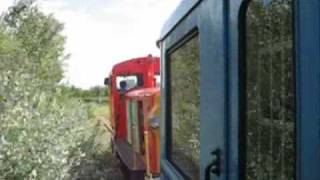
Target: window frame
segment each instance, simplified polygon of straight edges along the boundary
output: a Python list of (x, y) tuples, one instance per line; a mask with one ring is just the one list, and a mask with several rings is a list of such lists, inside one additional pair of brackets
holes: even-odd
[[(122, 77), (126, 77), (135, 76), (137, 79), (137, 83), (135, 87), (134, 85), (134, 87), (127, 90), (128, 91), (130, 91), (138, 88), (143, 87), (144, 83), (143, 76), (143, 74), (142, 74), (136, 73), (138, 74), (119, 74), (115, 76), (115, 88), (119, 93), (121, 89), (122, 88), (118, 88), (117, 78)], [(121, 82), (120, 80), (119, 83)]]
[[(171, 60), (170, 55), (177, 51), (178, 50), (193, 39), (197, 37), (197, 38), (200, 42), (200, 33), (197, 26), (188, 33), (168, 49), (166, 50), (165, 54), (167, 63), (165, 68), (166, 76), (165, 84), (166, 84), (166, 102), (165, 106), (168, 107), (165, 114), (166, 124), (166, 145), (165, 143), (166, 158), (171, 165), (175, 168), (184, 179), (192, 179), (171, 159), (172, 139), (172, 110), (171, 106), (172, 102), (171, 85)], [(201, 44), (199, 42), (199, 52), (201, 51), (200, 46)], [(199, 58), (200, 60), (200, 55)], [(199, 65), (200, 67), (200, 62)], [(200, 121), (201, 123), (201, 118)], [(200, 161), (199, 164), (200, 166)]]
[[(246, 179), (247, 152), (247, 113), (247, 74), (247, 47), (248, 43), (247, 38), (247, 14), (249, 6), (252, 0), (243, 0), (243, 1), (240, 7), (238, 19), (239, 46), (239, 73), (238, 71), (239, 79), (239, 125), (238, 123), (239, 129), (238, 135), (239, 145), (239, 156), (239, 178)], [(294, 151), (295, 156), (294, 159), (295, 163), (294, 168), (294, 180), (299, 180), (298, 171), (299, 157), (298, 159), (299, 137), (298, 127), (299, 119), (299, 114), (297, 110), (298, 106), (298, 100), (299, 96), (297, 93), (297, 80), (299, 73), (297, 70), (297, 65), (296, 43), (297, 43), (296, 38), (297, 34), (296, 27), (296, 16), (297, 4), (296, 0), (292, 0), (292, 25), (292, 63), (293, 67), (292, 75), (293, 75), (292, 79), (294, 90), (293, 89), (294, 99), (293, 97), (294, 103), (294, 142), (295, 146)], [(265, 5), (265, 8), (268, 8), (268, 5)]]

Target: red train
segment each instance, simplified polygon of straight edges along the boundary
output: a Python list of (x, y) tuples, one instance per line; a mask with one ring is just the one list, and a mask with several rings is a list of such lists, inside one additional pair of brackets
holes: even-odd
[(105, 84), (109, 86), (111, 115), (109, 128), (112, 133), (112, 147), (117, 156), (120, 160), (127, 179), (132, 179), (137, 180), (146, 178), (159, 177), (160, 173), (160, 132), (159, 128), (160, 124), (160, 91), (159, 87), (160, 81), (160, 58), (149, 55), (150, 56), (128, 60), (115, 65), (112, 69), (109, 77), (105, 79)]
[[(320, 44), (320, 0), (184, 0), (164, 25), (158, 44), (161, 50), (162, 101), (161, 142), (161, 178), (165, 180), (197, 179), (202, 180), (254, 180), (258, 179), (271, 180), (320, 180), (320, 172)], [(149, 143), (157, 143), (155, 135), (158, 127), (157, 115), (159, 95), (154, 78), (157, 72), (153, 72), (142, 77), (141, 86), (122, 91), (111, 89), (113, 114), (114, 139), (117, 153), (124, 164), (141, 162), (141, 172), (156, 175), (151, 162), (157, 162), (149, 157), (158, 156), (149, 146), (158, 147)], [(139, 68), (125, 63), (116, 66), (111, 79), (112, 87), (116, 84), (117, 68), (129, 66), (134, 67), (121, 72), (133, 75), (125, 72)], [(119, 142), (129, 149), (128, 153), (137, 152), (137, 157), (132, 155), (129, 161), (125, 161)], [(144, 63), (140, 66), (145, 68), (141, 73), (151, 70), (157, 70), (157, 59), (153, 66), (145, 67)], [(136, 179), (142, 178), (138, 168), (131, 168), (137, 172)], [(127, 87), (127, 83), (118, 81), (120, 87)], [(143, 58), (139, 61), (149, 61)], [(154, 85), (145, 87), (149, 83)]]

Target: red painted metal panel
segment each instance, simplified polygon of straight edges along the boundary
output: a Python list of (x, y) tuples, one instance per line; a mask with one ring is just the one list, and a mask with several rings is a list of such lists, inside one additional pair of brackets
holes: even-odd
[(142, 102), (143, 106), (142, 105), (143, 113), (143, 117), (139, 117), (143, 119), (144, 125), (143, 129), (138, 132), (144, 135), (144, 142), (142, 145), (144, 149), (143, 153), (141, 153), (141, 157), (143, 155), (146, 162), (146, 166), (147, 168), (145, 172), (150, 173), (154, 176), (158, 176), (160, 173), (160, 131), (159, 126), (155, 127), (152, 122), (154, 118), (159, 118), (160, 98), (160, 90), (159, 86), (154, 88), (147, 88), (135, 90), (130, 92), (126, 94), (127, 101), (135, 101)]
[(127, 129), (126, 131), (127, 122), (126, 124), (127, 119), (126, 114), (126, 105), (125, 98), (117, 88), (116, 85), (116, 79), (118, 76), (139, 75), (141, 76), (144, 82), (142, 86), (129, 90), (129, 92), (138, 89), (156, 87), (155, 75), (160, 74), (160, 58), (158, 57), (146, 56), (148, 57), (137, 58), (125, 61), (121, 63), (115, 65), (112, 70), (110, 80), (111, 78), (111, 94), (112, 102), (111, 106), (112, 112), (111, 110), (112, 116), (112, 123), (114, 126), (116, 134), (116, 138), (125, 139), (127, 135)]

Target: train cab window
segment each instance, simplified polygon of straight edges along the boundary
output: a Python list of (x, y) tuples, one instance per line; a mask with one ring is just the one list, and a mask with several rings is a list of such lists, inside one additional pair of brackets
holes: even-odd
[(295, 128), (296, 124), (295, 109), (295, 71), (293, 41), (293, 0), (272, 0), (269, 4), (262, 0), (250, 0), (245, 17), (245, 30), (246, 34), (245, 49), (245, 92), (246, 96), (245, 125), (245, 140), (246, 144), (245, 149), (245, 179), (250, 180), (262, 179), (273, 180), (271, 179), (291, 180), (295, 179), (296, 153), (295, 155), (296, 137)]
[(120, 84), (120, 82), (125, 81), (126, 83), (126, 90), (129, 90), (134, 88), (140, 86), (139, 80), (141, 79), (137, 76), (135, 75), (132, 75), (128, 76), (117, 76), (116, 79), (116, 86), (119, 91), (121, 89)]
[(154, 78), (155, 78), (156, 86), (159, 87), (160, 85), (161, 80), (161, 76), (159, 75), (155, 75)]
[(198, 36), (194, 37), (179, 48), (169, 55), (169, 69), (170, 89), (170, 102), (171, 106), (170, 110), (171, 124), (171, 144), (169, 154), (170, 161), (175, 165), (180, 172), (191, 179), (199, 179), (199, 167), (200, 145), (199, 133), (200, 127), (200, 111), (199, 107), (200, 103), (200, 74), (199, 41)]

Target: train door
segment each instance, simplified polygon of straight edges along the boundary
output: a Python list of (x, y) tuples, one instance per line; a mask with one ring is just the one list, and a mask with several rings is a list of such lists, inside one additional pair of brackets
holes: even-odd
[(238, 180), (265, 180), (277, 179), (286, 180), (320, 180), (320, 90), (320, 34), (320, 1), (314, 0), (201, 0), (199, 1), (183, 1), (164, 28), (160, 42), (162, 53), (162, 112), (164, 119), (162, 126), (162, 152), (161, 171), (163, 179)]
[(162, 112), (164, 119), (162, 123), (161, 164), (162, 179), (169, 179), (176, 180), (181, 179), (204, 180), (212, 178), (220, 179), (224, 179), (225, 175), (222, 171), (223, 162), (225, 158), (226, 146), (225, 128), (226, 124), (226, 105), (225, 100), (226, 96), (225, 81), (226, 75), (224, 47), (223, 14), (224, 13), (223, 6), (219, 5), (224, 3), (224, 0), (219, 1), (184, 1), (177, 10), (172, 20), (168, 21), (163, 30), (163, 37), (161, 41), (162, 57), (162, 93), (163, 97), (162, 106)]

